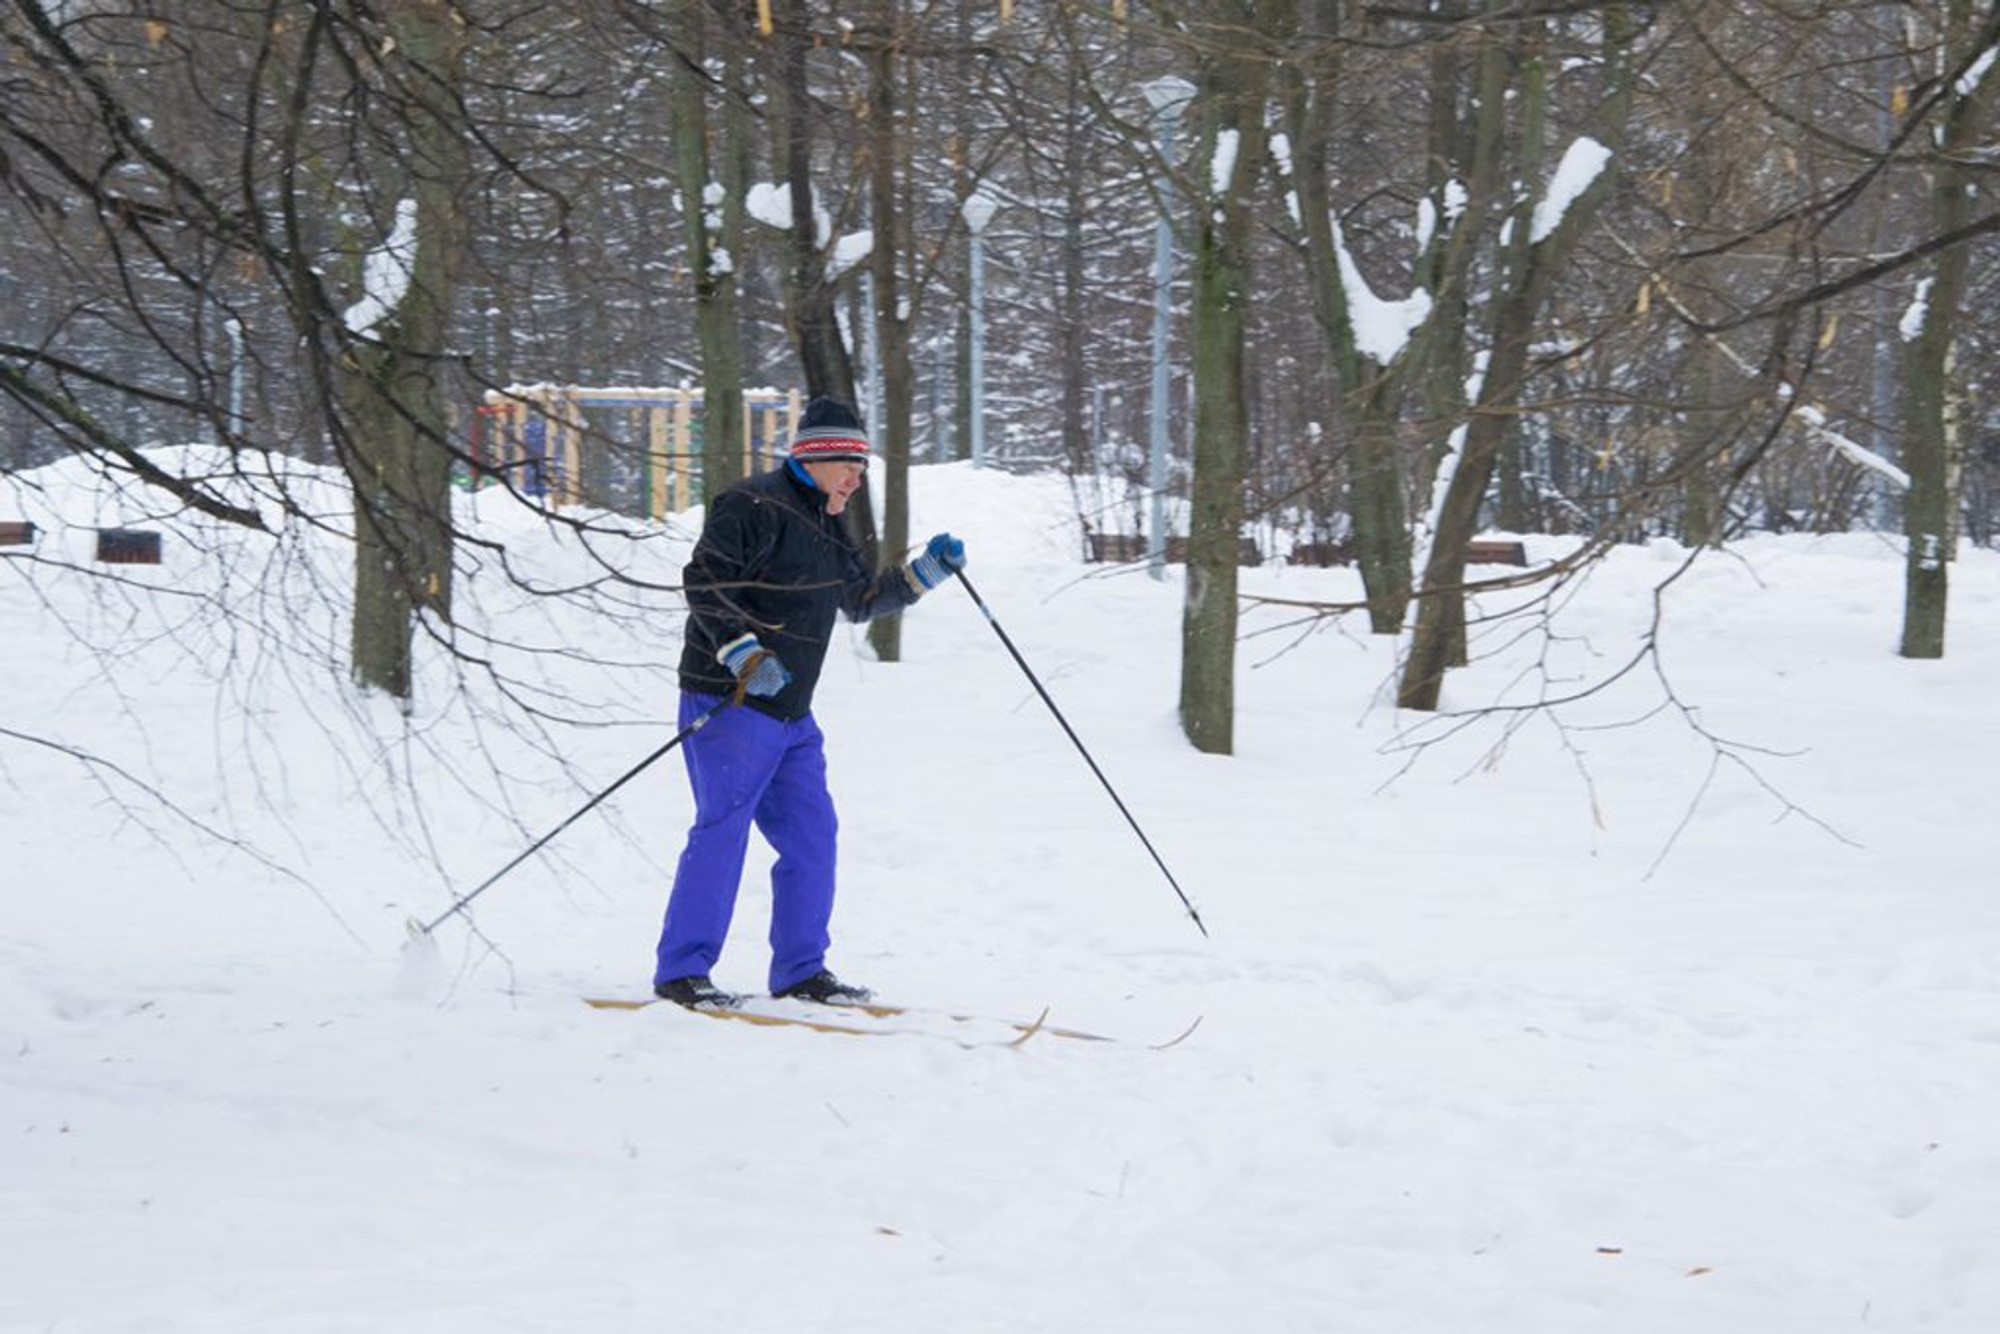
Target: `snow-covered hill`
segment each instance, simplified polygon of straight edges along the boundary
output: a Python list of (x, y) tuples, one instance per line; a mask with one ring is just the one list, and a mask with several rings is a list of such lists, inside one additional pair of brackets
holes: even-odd
[[(1657, 598), (1685, 554), (1667, 544), (1617, 550), (1551, 618), (1492, 622), (1475, 668), (1453, 675), (1454, 707), (1580, 695), (1556, 713), (1465, 720), (1399, 714), (1389, 705), (1396, 646), (1267, 602), (1248, 613), (1240, 661), (1237, 754), (1200, 756), (1180, 741), (1178, 572), (1162, 582), (1086, 565), (1060, 481), (921, 468), (912, 529), (966, 538), (979, 588), (1201, 909), (1205, 940), (962, 590), (946, 588), (906, 623), (904, 662), (870, 661), (860, 631), (842, 632), (818, 706), (844, 822), (834, 966), (913, 1005), (1051, 1021), (1125, 1039), (1114, 1045), (1046, 1035), (1017, 1048), (758, 1029), (659, 1009), (607, 1014), (587, 994), (644, 994), (669, 869), (690, 809), (676, 758), (647, 774), (439, 928), (435, 955), (405, 948), (409, 918), (432, 918), (666, 737), (680, 614), (671, 593), (606, 589), (588, 606), (521, 594), (502, 563), (554, 588), (606, 566), (673, 583), (692, 528), (638, 542), (552, 538), (487, 495), (465, 501), (493, 545), (459, 589), (467, 647), (489, 649), (514, 700), (551, 716), (523, 727), (494, 678), (429, 652), (409, 719), (355, 697), (340, 671), (345, 552), (333, 536), (270, 540), (171, 519), (58, 468), (0, 487), (0, 514), (42, 526), (34, 561), (0, 548), (0, 1330), (283, 1331), (1380, 1331), (1382, 1334), (1964, 1331), (2000, 1328), (2000, 898), (1993, 868), (1994, 756), (2000, 754), (2000, 555), (1969, 550), (1954, 570), (1950, 657), (1914, 664), (1893, 655), (1903, 567), (1895, 543), (1871, 536), (1759, 538), (1703, 560), (1658, 598), (1658, 651), (1630, 669)], [(167, 528), (166, 561), (108, 585), (52, 562), (89, 564), (85, 528), (108, 522)], [(756, 854), (721, 982), (761, 979), (767, 856)], [(1245, 591), (1273, 599), (1354, 599), (1353, 572), (1246, 571)]]

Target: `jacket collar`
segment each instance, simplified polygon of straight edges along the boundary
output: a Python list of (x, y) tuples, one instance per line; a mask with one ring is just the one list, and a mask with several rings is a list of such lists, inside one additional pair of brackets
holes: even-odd
[(826, 493), (814, 482), (798, 459), (788, 458), (784, 466), (784, 470), (793, 486), (815, 510), (823, 512), (828, 498)]

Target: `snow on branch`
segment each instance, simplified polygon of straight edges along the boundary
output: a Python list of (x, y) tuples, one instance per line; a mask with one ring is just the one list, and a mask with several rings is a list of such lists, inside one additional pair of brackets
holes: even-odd
[[(831, 246), (827, 279), (831, 281), (864, 260), (873, 249), (874, 238), (872, 230), (855, 231), (834, 239), (831, 219), (815, 200), (814, 209), (815, 246), (823, 250)], [(790, 183), (759, 182), (752, 185), (744, 196), (745, 211), (753, 220), (778, 230), (789, 230), (793, 224)]]
[(1886, 478), (1900, 489), (1907, 491), (1912, 483), (1907, 472), (1831, 426), (1822, 410), (1810, 404), (1800, 404), (1794, 409), (1810, 434), (1853, 462)]
[(344, 323), (351, 332), (363, 335), (392, 316), (407, 294), (413, 275), (417, 237), (417, 205), (413, 198), (398, 202), (396, 220), (388, 241), (363, 257), (363, 296), (344, 313)]
[(874, 233), (871, 228), (842, 235), (835, 244), (829, 259), (826, 276), (827, 281), (831, 282), (850, 269), (866, 260), (874, 249)]
[(1387, 366), (1401, 353), (1410, 337), (1431, 314), (1432, 300), (1429, 292), (1420, 287), (1401, 300), (1387, 300), (1376, 295), (1355, 263), (1347, 247), (1337, 218), (1333, 223), (1333, 237), (1341, 281), (1346, 292), (1349, 317), (1357, 349), (1381, 365)]
[(1954, 92), (1961, 98), (1970, 98), (2000, 56), (2000, 44), (1987, 47), (1955, 83)]
[(790, 188), (788, 184), (758, 182), (751, 185), (744, 199), (746, 211), (753, 219), (773, 228), (783, 230), (791, 227)]
[(1536, 205), (1533, 216), (1530, 241), (1538, 245), (1558, 228), (1571, 207), (1591, 186), (1612, 157), (1612, 150), (1590, 136), (1579, 136), (1567, 149), (1543, 197)]
[[(1908, 491), (1911, 480), (1906, 472), (1877, 453), (1832, 427), (1824, 411), (1813, 404), (1801, 403), (1792, 408), (1810, 434), (1856, 464), (1877, 473), (1901, 489)], [(1700, 327), (1694, 315), (1679, 299), (1663, 275), (1655, 272), (1647, 280), (1688, 324)], [(1755, 367), (1717, 334), (1705, 334), (1711, 344), (1745, 377), (1755, 377), (1758, 373)], [(1614, 239), (1634, 261), (1644, 262), (1638, 251), (1622, 237), (1613, 232)], [(1780, 385), (1779, 393), (1789, 400), (1794, 392), (1790, 385)]]
[(1217, 132), (1211, 164), (1210, 195), (1218, 201), (1227, 195), (1234, 171), (1240, 143), (1240, 134), (1236, 129), (1225, 128)]
[(1898, 323), (1899, 338), (1904, 342), (1912, 342), (1922, 337), (1929, 315), (1929, 303), (1933, 280), (1928, 276), (1919, 281), (1911, 302)]
[[(756, 221), (780, 231), (788, 231), (793, 225), (791, 188), (789, 183), (758, 182), (753, 184), (745, 194), (744, 203), (747, 214)], [(815, 198), (813, 207), (814, 245), (823, 250), (832, 239), (832, 220)]]

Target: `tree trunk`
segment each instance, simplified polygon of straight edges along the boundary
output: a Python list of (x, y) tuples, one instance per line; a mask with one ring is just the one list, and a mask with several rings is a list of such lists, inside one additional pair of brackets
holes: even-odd
[(1086, 313), (1087, 283), (1084, 224), (1087, 208), (1083, 187), (1088, 178), (1081, 101), (1077, 94), (1076, 75), (1072, 73), (1070, 113), (1065, 122), (1063, 152), (1065, 183), (1061, 277), (1058, 299), (1058, 362), (1061, 381), (1061, 433), (1065, 465), (1072, 476), (1087, 476), (1094, 470), (1090, 434), (1086, 426), (1087, 364), (1086, 352), (1090, 322)]
[[(1726, 454), (1740, 415), (1720, 408), (1718, 398), (1729, 378), (1724, 353), (1712, 339), (1700, 339), (1689, 346), (1676, 389), (1680, 403), (1674, 419), (1681, 501), (1680, 540), (1692, 547), (1721, 547), (1727, 534)], [(1673, 124), (1690, 145), (1672, 179), (1672, 197), (1692, 218), (1707, 219), (1715, 213), (1719, 189), (1727, 182), (1734, 148), (1722, 137), (1702, 130), (1719, 122), (1728, 113), (1721, 88), (1710, 86), (1698, 90), (1686, 116), (1676, 116)], [(1649, 282), (1641, 288), (1641, 304), (1650, 308), (1652, 288)], [(1673, 304), (1677, 299), (1662, 289), (1661, 298)]]
[(742, 252), (741, 191), (712, 180), (711, 163), (728, 160), (729, 148), (711, 154), (706, 72), (707, 0), (681, 0), (679, 61), (671, 76), (676, 157), (702, 367), (702, 495), (705, 503), (745, 475), (743, 374), (735, 269)]
[[(1238, 560), (1242, 526), (1247, 407), (1244, 367), (1253, 194), (1266, 150), (1264, 127), (1271, 65), (1254, 49), (1228, 45), (1233, 33), (1270, 31), (1264, 2), (1227, 6), (1244, 28), (1216, 27), (1218, 43), (1202, 70), (1200, 169), (1191, 175), (1208, 186), (1194, 191), (1193, 303), (1192, 328), (1195, 408), (1190, 527), (1187, 553), (1180, 714), (1183, 731), (1197, 749), (1214, 754), (1233, 754), (1234, 661), (1236, 652)], [(1228, 154), (1227, 178), (1218, 181), (1218, 154)]]
[[(1489, 40), (1472, 66), (1472, 83), (1463, 120), (1459, 117), (1457, 92), (1447, 81), (1464, 72), (1464, 62), (1441, 56), (1433, 66), (1433, 95), (1437, 100), (1430, 126), (1433, 142), (1471, 143), (1467, 196), (1457, 223), (1427, 259), (1434, 302), (1432, 317), (1420, 332), (1412, 370), (1425, 386), (1426, 419), (1435, 425), (1420, 460), (1418, 493), (1424, 505), (1425, 540), (1420, 572), (1426, 589), (1407, 673), (1419, 649), (1440, 686), (1444, 667), (1465, 661), (1467, 651), (1463, 602), (1456, 590), (1463, 580), (1463, 560), (1447, 564), (1450, 592), (1440, 592), (1432, 574), (1440, 547), (1447, 545), (1445, 516), (1454, 504), (1450, 482), (1439, 495), (1440, 475), (1449, 458), (1454, 480), (1475, 437), (1469, 385), (1473, 284), (1482, 233), (1493, 216), (1505, 213), (1506, 128), (1517, 64), (1515, 55), (1503, 42)], [(1476, 499), (1463, 536), (1476, 532), (1478, 504)], [(1478, 378), (1481, 386), (1492, 383), (1490, 360)], [(1433, 199), (1443, 208), (1441, 183), (1433, 180)], [(1474, 496), (1484, 498), (1484, 478)], [(1462, 537), (1449, 542), (1462, 552)]]
[[(1523, 58), (1520, 66), (1522, 125), (1513, 171), (1517, 182), (1540, 181), (1544, 170), (1548, 104), (1547, 69), (1539, 44)], [(1518, 532), (1526, 529), (1522, 439), (1517, 417), (1493, 418), (1490, 472), (1497, 472), (1494, 520), (1502, 530)], [(1515, 211), (1510, 239), (1503, 246), (1502, 271), (1526, 275), (1534, 267), (1530, 257), (1533, 190), (1519, 190), (1523, 205)], [(1531, 335), (1538, 309), (1528, 308), (1507, 336), (1523, 340), (1519, 358), (1511, 358), (1513, 374), (1507, 381), (1507, 392), (1514, 396), (1526, 367), (1526, 341)], [(1466, 655), (1461, 622), (1460, 638), (1451, 655), (1452, 665), (1463, 665)], [(1476, 507), (1463, 539), (1469, 540), (1477, 530), (1478, 517)]]
[[(1366, 594), (1371, 630), (1380, 635), (1400, 632), (1411, 592), (1411, 553), (1404, 471), (1397, 447), (1396, 423), (1402, 395), (1395, 367), (1375, 364), (1357, 346), (1336, 236), (1327, 163), (1338, 69), (1336, 64), (1284, 67), (1286, 116), (1293, 146), (1292, 183), (1297, 196), (1309, 290), (1347, 422), (1349, 503), (1355, 556)], [(1332, 23), (1337, 16), (1325, 15), (1318, 23)]]
[[(898, 267), (905, 255), (905, 212), (898, 194), (898, 175), (904, 155), (897, 67), (902, 23), (900, 0), (883, 0), (881, 33), (869, 56), (869, 176), (874, 242), (869, 261), (876, 294), (876, 343), (881, 360), (882, 396), (874, 438), (881, 457), (884, 492), (881, 516), (879, 563), (885, 568), (904, 561), (910, 544), (908, 490), (915, 380), (910, 341), (911, 320), (903, 308), (904, 294)], [(879, 618), (869, 624), (868, 638), (879, 662), (900, 661), (902, 617)]]
[(406, 702), (411, 697), (413, 616), (422, 608), (449, 622), (452, 590), (451, 444), (444, 356), (465, 246), (461, 201), (467, 181), (467, 150), (458, 115), (456, 64), (464, 38), (447, 5), (433, 0), (399, 6), (391, 25), (397, 56), (385, 64), (386, 77), (399, 81), (409, 136), (407, 195), (414, 200), (415, 240), (409, 282), (398, 305), (369, 334), (371, 342), (353, 344), (344, 395), (350, 418), (349, 470), (356, 501), (356, 550), (351, 655), (355, 680)]
[(755, 253), (755, 230), (748, 225), (745, 201), (768, 135), (763, 108), (751, 109), (752, 68), (749, 54), (754, 47), (754, 19), (739, 6), (723, 4), (710, 13), (723, 49), (721, 129), (716, 151), (724, 194), (724, 235), (735, 263), (738, 292), (738, 343), (747, 380), (768, 384), (771, 355), (766, 349), (766, 325), (757, 307), (768, 294), (770, 267)]
[(773, 0), (786, 12), (778, 24), (780, 51), (780, 81), (786, 134), (784, 158), (792, 218), (789, 240), (791, 261), (786, 289), (787, 326), (799, 359), (808, 397), (829, 395), (856, 407), (853, 365), (837, 319), (837, 287), (827, 281), (827, 258), (817, 239), (812, 178), (813, 116), (808, 69), (810, 40), (805, 0)]
[[(1966, 293), (1969, 256), (1966, 247), (1951, 247), (1928, 263), (1920, 328), (1905, 350), (1904, 465), (1912, 481), (1905, 504), (1906, 584), (1901, 655), (1912, 658), (1940, 658), (1944, 655), (1949, 565), (1956, 543), (1955, 509), (1964, 453), (1953, 386), (1958, 313)], [(1957, 87), (1950, 98), (1930, 191), (1933, 228), (1940, 235), (1970, 222), (1977, 178), (1969, 163), (1982, 138), (1990, 133), (1996, 103), (2000, 103), (2000, 63), (1995, 63), (1973, 85)], [(1943, 68), (1951, 72), (1993, 42), (1992, 32), (1974, 38), (1971, 0), (1951, 0), (1944, 9)]]
[[(1430, 135), (1432, 165), (1426, 191), (1440, 222), (1430, 251), (1422, 260), (1424, 286), (1432, 296), (1432, 312), (1413, 340), (1408, 373), (1422, 400), (1423, 419), (1430, 426), (1415, 463), (1412, 493), (1424, 523), (1430, 524), (1437, 474), (1467, 416), (1470, 352), (1471, 289), (1481, 233), (1499, 197), (1511, 57), (1498, 42), (1488, 42), (1470, 65), (1470, 89), (1459, 86), (1468, 76), (1468, 62), (1447, 44), (1432, 58)], [(1455, 182), (1466, 194), (1452, 219), (1449, 194)], [(1439, 13), (1462, 16), (1465, 0), (1446, 0)]]
[[(1613, 8), (1605, 13), (1604, 37), (1605, 99), (1595, 119), (1597, 141), (1614, 154), (1544, 236), (1536, 238), (1530, 226), (1541, 189), (1522, 188), (1511, 221), (1510, 243), (1503, 254), (1491, 332), (1489, 362), (1452, 477), (1438, 512), (1436, 529), (1425, 566), (1417, 622), (1397, 693), (1399, 707), (1429, 711), (1437, 709), (1446, 668), (1463, 663), (1465, 652), (1465, 545), (1477, 533), (1480, 510), (1500, 452), (1515, 424), (1537, 318), (1553, 283), (1614, 181), (1630, 104), (1630, 81), (1625, 58), (1637, 29), (1623, 9)], [(1532, 97), (1524, 110), (1524, 125), (1539, 134), (1542, 110)], [(1532, 93), (1540, 88), (1539, 76), (1531, 71), (1527, 86)], [(1530, 145), (1521, 156), (1539, 161), (1539, 147)]]
[[(974, 113), (980, 96), (975, 59), (975, 5), (958, 5), (954, 32), (956, 47), (952, 60), (957, 93), (954, 103), (951, 149), (952, 199), (962, 202), (969, 199), (978, 183), (971, 157), (979, 126)], [(959, 304), (953, 323), (952, 351), (953, 387), (948, 425), (942, 428), (941, 440), (948, 445), (938, 456), (955, 461), (970, 460), (972, 449), (972, 361), (973, 325), (967, 273), (968, 298)]]
[(1465, 431), (1455, 471), (1437, 515), (1436, 531), (1425, 567), (1417, 623), (1399, 687), (1399, 707), (1435, 711), (1446, 668), (1464, 663), (1466, 621), (1463, 589), (1466, 545), (1478, 530), (1478, 518), (1503, 438), (1513, 423), (1508, 406), (1518, 391), (1526, 368), (1528, 341), (1533, 329), (1533, 311), (1522, 293), (1505, 304), (1494, 332), (1494, 343), (1480, 401)]
[(1713, 407), (1720, 379), (1717, 352), (1704, 341), (1690, 348), (1681, 392), (1687, 405), (1681, 414), (1680, 453), (1685, 462), (1682, 485), (1682, 541), (1689, 546), (1721, 547), (1725, 536), (1726, 522), (1723, 487), (1724, 467), (1718, 455), (1728, 434), (1729, 421)]

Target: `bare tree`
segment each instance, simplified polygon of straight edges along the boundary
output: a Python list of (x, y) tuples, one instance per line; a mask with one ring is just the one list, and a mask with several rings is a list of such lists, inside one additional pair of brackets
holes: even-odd
[[(674, 115), (674, 143), (688, 259), (700, 345), (703, 387), (702, 486), (708, 500), (744, 475), (744, 363), (737, 295), (737, 265), (745, 258), (744, 181), (737, 169), (743, 159), (726, 140), (718, 144), (717, 121), (708, 114), (712, 98), (729, 104), (744, 98), (744, 90), (717, 80), (711, 69), (709, 30), (729, 21), (711, 13), (711, 0), (681, 0), (676, 16), (679, 41), (671, 86)], [(726, 127), (734, 122), (726, 114), (719, 122)]]
[[(1905, 461), (1912, 482), (1904, 520), (1908, 542), (1902, 655), (1914, 658), (1939, 658), (1944, 652), (1949, 559), (1958, 540), (1957, 509), (1965, 452), (1956, 352), (1970, 265), (1967, 249), (1954, 246), (1926, 262), (1917, 303), (1906, 320)], [(1944, 236), (1960, 231), (1972, 220), (1984, 153), (2000, 100), (2000, 5), (1978, 5), (1969, 0), (1945, 0), (1936, 41), (1936, 159), (1928, 168), (1931, 233)]]
[[(1994, 346), (1987, 324), (2000, 219), (1987, 198), (1995, 5), (1963, 0), (1941, 9), (1731, 0), (1665, 5), (1234, 0), (1228, 5), (773, 0), (769, 33), (735, 0), (525, 6), (501, 0), (323, 3), (282, 16), (217, 0), (151, 7), (18, 0), (0, 18), (0, 460), (17, 469), (67, 457), (157, 490), (166, 512), (271, 532), (277, 558), (303, 533), (337, 532), (357, 552), (356, 587), (325, 593), (363, 631), (343, 651), (395, 695), (429, 652), (530, 720), (563, 708), (527, 684), (526, 646), (492, 642), (462, 602), (484, 571), (614, 617), (671, 597), (620, 555), (661, 530), (618, 492), (618, 431), (598, 421), (586, 431), (584, 508), (559, 508), (553, 458), (497, 459), (469, 447), (478, 392), (519, 382), (654, 383), (700, 375), (710, 387), (707, 477), (720, 484), (738, 459), (726, 385), (755, 374), (855, 400), (853, 276), (832, 264), (831, 238), (873, 223), (874, 336), (887, 391), (871, 422), (889, 466), (882, 518), (892, 559), (908, 536), (899, 478), (923, 431), (918, 369), (934, 375), (933, 438), (965, 389), (960, 205), (975, 186), (1005, 206), (987, 240), (990, 435), (995, 462), (1073, 469), (1094, 513), (1144, 501), (1153, 188), (1166, 170), (1133, 93), (1158, 74), (1202, 76), (1205, 144), (1173, 181), (1192, 280), (1171, 290), (1177, 339), (1168, 495), (1193, 504), (1183, 716), (1203, 748), (1229, 749), (1237, 546), (1248, 524), (1279, 541), (1314, 532), (1355, 538), (1372, 628), (1396, 630), (1423, 575), (1402, 700), (1422, 708), (1466, 649), (1464, 540), (1490, 521), (1587, 534), (1578, 561), (1619, 540), (1669, 533), (1707, 544), (1756, 528), (1910, 525), (1912, 648), (1942, 637), (1942, 577), (1957, 523), (1991, 534)], [(543, 589), (449, 489), (458, 484), (525, 507), (600, 564), (588, 587)], [(1266, 116), (1223, 111), (1278, 93), (1299, 217), (1256, 183)], [(350, 321), (409, 204), (414, 282), (359, 330)], [(1370, 351), (1354, 336), (1366, 276), (1413, 299), (1407, 341)], [(1584, 134), (1611, 153), (1609, 167), (1536, 232), (1560, 156)], [(782, 245), (737, 234), (752, 168), (791, 187)], [(307, 504), (280, 482), (296, 457), (339, 470), (345, 502)], [(150, 444), (210, 443), (185, 466)]]
[(807, 0), (774, 0), (776, 89), (782, 105), (783, 165), (790, 206), (789, 261), (785, 285), (787, 322), (809, 396), (830, 395), (852, 404), (856, 402), (853, 363), (837, 317), (838, 272), (830, 273), (829, 238), (822, 236), (818, 210), (820, 169), (813, 159), (820, 114), (811, 79), (810, 55), (816, 41)]
[(400, 290), (364, 289), (362, 300), (346, 315), (355, 343), (341, 362), (343, 393), (352, 415), (338, 425), (356, 498), (356, 540), (352, 656), (356, 679), (406, 701), (411, 693), (412, 618), (423, 610), (450, 621), (452, 576), (451, 451), (442, 444), (448, 438), (450, 380), (444, 366), (467, 230), (460, 204), (470, 176), (460, 66), (465, 30), (445, 0), (414, 0), (396, 8), (382, 34), (356, 34), (378, 42), (377, 83), (364, 77), (356, 90), (382, 97), (396, 108), (382, 127), (394, 203), (386, 243), (362, 257), (375, 282), (393, 281)]
[(1252, 298), (1250, 263), (1258, 184), (1265, 171), (1271, 62), (1259, 35), (1276, 31), (1280, 0), (1237, 0), (1189, 24), (1204, 50), (1194, 107), (1200, 128), (1188, 229), (1192, 235), (1194, 423), (1193, 481), (1183, 622), (1180, 714), (1183, 731), (1198, 750), (1220, 754), (1233, 753), (1238, 570), (1244, 509), (1244, 456), (1247, 428), (1245, 353)]
[[(905, 559), (910, 540), (908, 492), (915, 382), (911, 351), (912, 321), (910, 284), (904, 270), (914, 255), (905, 182), (909, 174), (908, 150), (910, 86), (914, 64), (908, 57), (909, 21), (902, 0), (879, 0), (867, 52), (867, 169), (872, 237), (869, 259), (882, 396), (873, 425), (882, 460), (885, 491), (880, 512), (880, 562), (887, 567)], [(868, 638), (879, 661), (900, 660), (902, 617), (886, 617), (870, 623)]]
[[(1488, 482), (1502, 445), (1513, 426), (1526, 377), (1536, 322), (1562, 269), (1618, 175), (1615, 159), (1624, 142), (1631, 95), (1629, 62), (1638, 27), (1619, 6), (1604, 12), (1598, 107), (1590, 118), (1592, 134), (1574, 139), (1565, 157), (1575, 153), (1550, 182), (1538, 181), (1547, 103), (1545, 53), (1530, 41), (1517, 66), (1521, 116), (1516, 188), (1490, 311), (1488, 359), (1452, 477), (1439, 508), (1434, 538), (1424, 570), (1418, 620), (1397, 696), (1403, 708), (1436, 709), (1445, 669), (1464, 652), (1464, 590), (1467, 543), (1475, 534)], [(1572, 181), (1588, 181), (1567, 195), (1558, 192)]]

